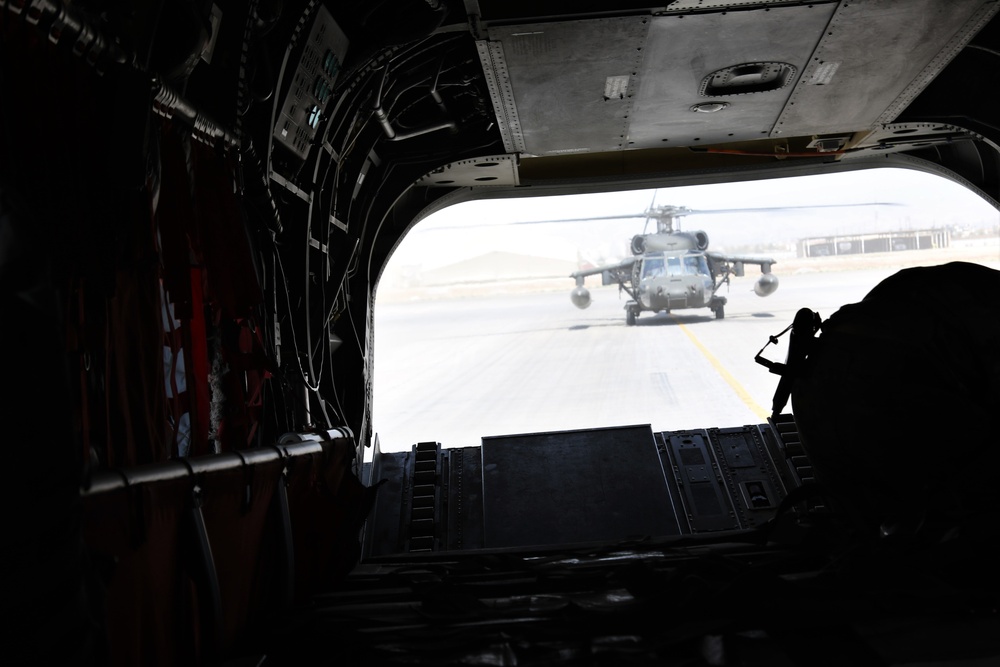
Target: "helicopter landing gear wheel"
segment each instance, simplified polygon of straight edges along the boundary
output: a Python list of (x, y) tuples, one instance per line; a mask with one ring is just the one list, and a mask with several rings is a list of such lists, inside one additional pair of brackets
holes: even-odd
[(718, 320), (724, 319), (724, 306), (720, 304), (714, 309), (715, 317)]
[(635, 310), (630, 307), (626, 307), (626, 326), (634, 326), (636, 323), (637, 314)]

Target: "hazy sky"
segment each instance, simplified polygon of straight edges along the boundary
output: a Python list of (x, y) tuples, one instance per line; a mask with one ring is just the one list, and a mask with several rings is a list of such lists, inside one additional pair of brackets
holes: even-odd
[[(643, 213), (655, 199), (656, 204), (671, 204), (697, 210), (878, 202), (893, 203), (899, 205), (850, 208), (807, 208), (765, 213), (715, 214), (689, 215), (680, 220), (681, 229), (707, 231), (712, 249), (725, 250), (727, 246), (741, 246), (831, 234), (939, 227), (951, 224), (1000, 227), (1000, 213), (965, 188), (937, 176), (900, 169), (871, 169), (855, 172), (727, 184), (678, 187), (613, 193), (468, 202), (445, 209), (423, 220), (403, 242), (390, 262), (390, 270), (408, 266), (428, 270), (494, 251), (500, 251), (571, 260), (579, 254), (594, 261), (624, 255), (630, 237), (643, 231), (643, 219), (521, 225), (480, 226), (516, 221)], [(460, 225), (463, 229), (435, 229)]]

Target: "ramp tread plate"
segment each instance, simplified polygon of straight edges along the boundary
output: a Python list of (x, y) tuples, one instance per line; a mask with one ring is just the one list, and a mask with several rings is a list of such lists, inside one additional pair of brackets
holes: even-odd
[(484, 499), (484, 543), (489, 548), (626, 540), (648, 536), (666, 536), (680, 534), (651, 428), (644, 425), (602, 429), (490, 437), (483, 438), (482, 448)]

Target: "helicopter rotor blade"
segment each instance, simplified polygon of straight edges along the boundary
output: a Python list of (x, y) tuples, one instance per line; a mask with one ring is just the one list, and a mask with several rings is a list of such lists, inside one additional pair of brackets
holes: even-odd
[(575, 218), (534, 220), (479, 223), (464, 225), (458, 225), (436, 226), (430, 229), (467, 229), (491, 227), (517, 225), (584, 222), (603, 220), (632, 219), (642, 219), (647, 217), (646, 213), (641, 213), (630, 215), (618, 215)]
[(752, 213), (831, 208), (885, 206), (903, 206), (903, 204), (894, 202), (866, 202), (864, 203), (824, 204), (792, 206), (754, 207), (718, 209), (688, 209), (682, 207), (668, 214), (657, 212), (652, 206), (646, 211), (640, 213), (556, 219), (512, 221), (463, 225), (453, 225), (433, 227), (434, 230), (459, 229), (467, 229), (516, 225), (550, 224), (561, 223), (579, 223), (606, 220), (616, 220), (641, 219), (646, 220), (669, 216), (675, 218), (691, 215)]
[(902, 206), (903, 204), (892, 202), (868, 202), (864, 203), (825, 204), (793, 206), (753, 207), (716, 209), (689, 209), (682, 207), (668, 213), (659, 213), (652, 204), (645, 212), (634, 214), (627, 214), (557, 219), (521, 221), (515, 221), (494, 224), (538, 224), (597, 221), (602, 220), (627, 219), (646, 219), (669, 216), (677, 218), (690, 215), (746, 213), (761, 212), (772, 212), (801, 209), (884, 206)]
[(523, 221), (513, 221), (506, 224), (539, 224), (594, 221), (603, 220), (628, 219), (639, 219), (648, 217), (647, 212), (641, 212), (643, 213), (602, 216), (585, 217), (558, 219), (535, 220)]
[(903, 204), (895, 202), (865, 202), (863, 203), (824, 204), (792, 206), (755, 207), (722, 209), (691, 209), (686, 211), (685, 215), (696, 214), (700, 215), (707, 214), (723, 214), (784, 211), (826, 208), (859, 207), (886, 206), (903, 206)]

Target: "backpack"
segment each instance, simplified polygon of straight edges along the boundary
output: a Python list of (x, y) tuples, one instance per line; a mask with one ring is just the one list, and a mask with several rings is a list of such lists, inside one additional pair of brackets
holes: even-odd
[(938, 539), (956, 528), (985, 539), (995, 535), (1000, 498), (1000, 431), (997, 421), (1000, 410), (1000, 271), (964, 261), (936, 266), (903, 269), (877, 284), (860, 302), (843, 306), (825, 321), (808, 309), (800, 310), (793, 325), (786, 365), (757, 360), (781, 375), (773, 406), (776, 417), (790, 396), (795, 424), (816, 476), (837, 509), (870, 535), (920, 534)]

